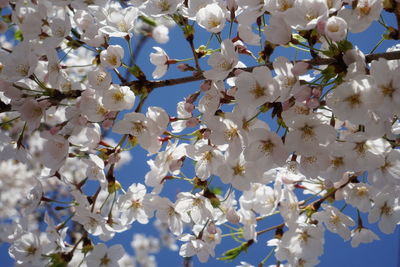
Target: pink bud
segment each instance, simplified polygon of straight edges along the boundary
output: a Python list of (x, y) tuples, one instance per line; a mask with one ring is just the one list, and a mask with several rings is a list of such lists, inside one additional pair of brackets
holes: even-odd
[(208, 91), (211, 87), (211, 81), (209, 80), (205, 80), (200, 86), (201, 91), (206, 92), (204, 91)]
[(328, 179), (324, 181), (324, 183), (325, 187), (329, 189), (329, 188), (333, 188), (334, 186), (333, 182), (330, 180)]
[(52, 127), (49, 131), (51, 135), (53, 135), (57, 134), (60, 129), (60, 127), (56, 126), (54, 127)]
[(116, 117), (117, 113), (116, 111), (112, 111), (108, 112), (105, 116), (105, 118), (112, 119), (114, 119)]
[(178, 64), (177, 67), (180, 71), (185, 71), (189, 70), (189, 65), (185, 63), (181, 63), (183, 64)]
[(236, 0), (227, 0), (227, 2), (226, 0), (227, 8), (230, 11), (234, 10), (233, 11), (237, 10), (238, 6), (236, 2)]
[(173, 172), (180, 169), (181, 168), (183, 164), (183, 159), (185, 158), (181, 159), (183, 158), (176, 160), (172, 161), (170, 165), (169, 166), (170, 172)]
[(111, 164), (115, 164), (119, 161), (121, 157), (120, 157), (119, 153), (114, 153), (110, 155), (108, 159), (108, 163)]
[(237, 91), (237, 87), (236, 86), (232, 86), (234, 87), (229, 88), (227, 92), (227, 95), (231, 96), (235, 96), (235, 95)]
[(87, 122), (87, 119), (81, 116), (80, 116), (77, 121), (78, 124), (82, 126), (85, 126)]
[(282, 103), (282, 110), (285, 111), (289, 110), (291, 106), (291, 104), (289, 100), (288, 100)]
[(236, 77), (239, 76), (243, 71), (244, 73), (244, 71), (240, 69), (236, 69), (234, 72), (234, 74)]
[(211, 132), (209, 129), (206, 129), (203, 133), (203, 138), (205, 139), (209, 139)]
[(112, 127), (113, 123), (113, 121), (111, 120), (104, 120), (102, 123), (102, 127), (106, 129), (108, 129)]
[(317, 98), (319, 98), (321, 95), (321, 90), (318, 88), (313, 88), (312, 91), (312, 95)]
[(296, 100), (300, 102), (302, 102), (310, 98), (311, 96), (311, 88), (308, 86), (306, 85), (302, 85), (304, 86), (295, 86), (293, 89), (293, 94)]
[(190, 113), (192, 113), (192, 112), (195, 108), (195, 106), (191, 103), (185, 102), (184, 105), (185, 112), (186, 111)]
[(304, 75), (308, 70), (310, 66), (308, 63), (301, 61), (295, 63), (293, 68), (292, 71), (293, 75), (297, 76)]
[(210, 234), (216, 234), (217, 232), (216, 226), (214, 222), (212, 222), (208, 224), (207, 228), (207, 232)]
[(39, 107), (43, 108), (41, 109), (46, 109), (51, 106), (51, 105), (50, 101), (46, 100), (43, 100), (38, 102)]
[(229, 209), (226, 214), (226, 219), (227, 219), (229, 223), (236, 224), (238, 224), (240, 220), (240, 217), (239, 216), (234, 209)]
[(319, 107), (320, 103), (318, 99), (316, 98), (311, 98), (306, 101), (306, 106), (311, 109), (315, 109), (315, 108)]
[(196, 118), (191, 118), (186, 121), (186, 126), (189, 127), (194, 127), (198, 125), (198, 119)]
[(316, 27), (318, 33), (323, 35), (325, 34), (325, 30), (326, 20), (319, 20)]

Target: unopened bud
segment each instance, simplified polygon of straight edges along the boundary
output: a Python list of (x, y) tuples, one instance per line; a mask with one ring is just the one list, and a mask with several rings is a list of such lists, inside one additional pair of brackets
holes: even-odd
[(303, 86), (295, 86), (293, 90), (293, 95), (296, 100), (300, 102), (302, 102), (310, 98), (311, 96), (311, 91), (312, 91), (310, 87), (306, 85), (301, 85)]
[(216, 226), (214, 222), (212, 222), (208, 224), (207, 228), (207, 232), (210, 234), (216, 234), (217, 232)]
[(113, 124), (113, 120), (104, 120), (102, 123), (102, 127), (105, 129), (107, 129), (111, 128)]
[(237, 87), (235, 86), (232, 87), (228, 89), (226, 94), (230, 96), (235, 96), (235, 95), (237, 91)]
[(318, 99), (316, 98), (311, 98), (306, 101), (306, 106), (311, 109), (315, 109), (315, 108), (319, 107), (320, 103)]
[(185, 112), (186, 110), (188, 113), (192, 113), (192, 112), (195, 108), (195, 106), (191, 103), (185, 102), (184, 105)]
[(190, 128), (190, 127), (194, 127), (198, 125), (199, 122), (197, 118), (191, 118), (186, 121), (186, 126)]
[(227, 219), (229, 223), (236, 224), (238, 224), (240, 220), (240, 217), (239, 216), (234, 209), (230, 209), (227, 211), (226, 218)]
[(182, 64), (178, 64), (177, 67), (180, 71), (186, 71), (190, 70), (190, 66), (189, 65), (185, 63), (180, 63)]
[(305, 62), (301, 61), (295, 63), (293, 68), (292, 71), (293, 75), (298, 76), (303, 75), (307, 72), (311, 65)]
[(325, 32), (326, 20), (319, 20), (316, 26), (316, 29), (319, 34), (324, 35), (325, 35)]
[(203, 82), (202, 83), (200, 86), (201, 91), (206, 92), (204, 91), (208, 91), (211, 87), (211, 81), (209, 80), (207, 80)]

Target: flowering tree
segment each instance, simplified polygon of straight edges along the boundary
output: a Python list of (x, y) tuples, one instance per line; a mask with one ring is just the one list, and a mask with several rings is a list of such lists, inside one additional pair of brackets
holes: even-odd
[[(256, 242), (259, 236), (271, 231), (274, 235), (267, 244), (272, 250), (258, 266), (263, 266), (271, 256), (277, 266), (315, 266), (323, 253), (324, 231), (334, 232), (354, 247), (379, 239), (367, 226), (376, 222), (383, 233), (392, 234), (400, 220), (400, 121), (400, 50), (394, 41), (400, 39), (400, 2), (393, 0), (140, 0), (122, 1), (97, 0), (0, 0), (1, 15), (0, 88), (0, 152), (0, 241), (10, 243), (9, 254), (20, 266), (153, 266), (159, 240), (136, 235), (132, 243), (136, 259), (126, 253), (121, 245), (110, 246), (105, 243), (135, 225), (156, 221), (163, 243), (178, 250), (186, 267), (193, 256), (206, 263), (220, 242), (231, 242), (233, 247), (221, 256), (220, 260), (233, 260), (251, 247), (266, 245)], [(146, 100), (161, 87), (170, 87), (197, 82), (184, 100), (176, 103), (176, 114), (168, 114), (162, 107), (146, 106)], [(140, 150), (145, 150), (147, 163), (149, 172), (141, 179), (123, 187), (117, 169)], [(350, 41), (352, 37), (367, 30), (373, 22), (381, 24), (381, 40), (372, 51), (361, 51)], [(192, 59), (171, 59), (161, 45), (168, 42), (184, 42)], [(137, 60), (146, 41), (159, 43), (145, 60)], [(162, 80), (174, 65), (187, 76)], [(166, 195), (164, 187), (176, 183), (188, 190)], [(169, 29), (174, 26), (182, 31), (181, 40), (169, 40)], [(391, 40), (394, 46), (382, 53), (375, 52), (381, 44)], [(263, 229), (257, 225), (272, 218), (280, 222)], [(284, 50), (296, 51), (296, 57), (278, 56)], [(142, 70), (150, 62), (156, 67), (151, 75)], [(398, 25), (388, 25), (384, 20), (394, 16)]]

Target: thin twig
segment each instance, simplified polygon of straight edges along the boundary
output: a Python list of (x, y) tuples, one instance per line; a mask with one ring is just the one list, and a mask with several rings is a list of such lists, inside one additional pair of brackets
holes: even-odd
[[(197, 76), (191, 76), (171, 79), (159, 81), (134, 81), (128, 82), (122, 85), (130, 86), (134, 86), (152, 88), (152, 89), (161, 87), (165, 87), (197, 81), (204, 80), (205, 78), (202, 74)], [(366, 62), (369, 63), (374, 60), (376, 60), (380, 58), (384, 58), (388, 60), (400, 60), (400, 51), (394, 51), (392, 52), (378, 53), (366, 55)], [(301, 62), (305, 62), (313, 66), (328, 65), (337, 62), (337, 60), (333, 58), (322, 58), (318, 57), (313, 59), (307, 60), (302, 60), (292, 61), (292, 63)], [(264, 65), (258, 65), (239, 69), (246, 71), (251, 71), (255, 68), (261, 66), (266, 66), (272, 70), (273, 68), (272, 63), (267, 63)], [(231, 72), (228, 77), (234, 77), (234, 72)]]

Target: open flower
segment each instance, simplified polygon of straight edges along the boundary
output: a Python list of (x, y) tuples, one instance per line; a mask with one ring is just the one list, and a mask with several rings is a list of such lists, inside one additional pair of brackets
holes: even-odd
[(153, 47), (156, 51), (155, 53), (151, 53), (150, 56), (150, 61), (154, 66), (155, 64), (156, 68), (153, 72), (152, 75), (154, 79), (158, 79), (165, 75), (168, 69), (169, 65), (169, 58), (167, 54), (162, 48), (158, 47)]
[(208, 64), (214, 68), (203, 73), (203, 74), (206, 79), (218, 81), (216, 80), (224, 80), (237, 64), (238, 62), (238, 56), (235, 50), (235, 48), (231, 40), (227, 39), (221, 43), (221, 52), (216, 52), (212, 54), (208, 60)]

